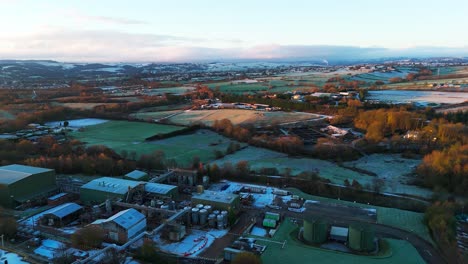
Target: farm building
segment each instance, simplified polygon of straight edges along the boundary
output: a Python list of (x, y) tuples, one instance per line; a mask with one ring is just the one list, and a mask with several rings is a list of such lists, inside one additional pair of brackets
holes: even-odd
[(131, 209), (123, 210), (107, 219), (99, 219), (92, 223), (92, 225), (99, 226), (105, 230), (106, 236), (109, 240), (122, 244), (126, 243), (129, 240), (146, 230), (146, 220), (145, 216), (136, 210), (132, 208)]
[(87, 203), (99, 203), (103, 202), (107, 199), (121, 199), (126, 201), (129, 193), (138, 192), (144, 192), (144, 183), (136, 181), (107, 177), (102, 177), (91, 181), (84, 185), (80, 189), (80, 198), (82, 202)]
[(145, 191), (147, 195), (152, 196), (155, 198), (169, 198), (176, 199), (178, 196), (178, 187), (173, 185), (162, 184), (158, 183), (145, 183)]
[(52, 169), (41, 168), (21, 165), (14, 164), (0, 167), (0, 205), (7, 207), (12, 208), (22, 203), (39, 198), (47, 197), (57, 189), (56, 184), (55, 171)]
[(204, 192), (192, 195), (192, 204), (197, 204), (212, 205), (213, 209), (220, 210), (224, 210), (228, 211), (232, 209), (236, 211), (240, 208), (240, 200), (239, 195), (229, 193), (209, 191), (202, 191)]
[(147, 181), (148, 179), (149, 178), (147, 173), (142, 171), (136, 170), (135, 170), (131, 172), (126, 174), (124, 177), (124, 179), (139, 181)]
[(67, 193), (61, 192), (63, 193), (59, 193), (52, 196), (47, 199), (47, 204), (56, 206), (67, 202), (72, 200), (73, 199), (73, 195), (69, 193)]
[(75, 203), (67, 203), (56, 207), (44, 214), (40, 221), (44, 225), (59, 227), (62, 227), (78, 219), (83, 210), (82, 206)]

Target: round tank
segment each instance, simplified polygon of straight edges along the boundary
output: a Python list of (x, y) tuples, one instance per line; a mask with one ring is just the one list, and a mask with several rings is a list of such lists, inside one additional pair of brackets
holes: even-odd
[(217, 215), (217, 225), (218, 229), (223, 229), (224, 227), (224, 219), (222, 215)]
[(164, 204), (164, 202), (160, 200), (157, 200), (156, 203), (157, 206), (159, 207)]
[(197, 208), (192, 208), (192, 212), (191, 210), (192, 216), (192, 224), (198, 224), (199, 220), (199, 209)]
[(367, 252), (375, 250), (375, 245), (374, 241), (375, 235), (375, 229), (370, 226), (354, 224), (349, 226), (349, 247), (354, 250), (359, 251), (363, 251)]
[(161, 205), (160, 207), (161, 209), (165, 209), (168, 210), (169, 209), (169, 205)]
[(204, 188), (203, 185), (197, 185), (196, 189), (198, 194), (200, 194), (204, 192)]
[(215, 210), (214, 209), (213, 214), (218, 215), (220, 214), (220, 211), (219, 210)]
[(150, 205), (152, 207), (156, 207), (156, 201), (155, 200), (151, 200)]
[(194, 185), (193, 178), (194, 177), (190, 176), (188, 178), (188, 184), (189, 186), (193, 186)]
[(224, 227), (227, 227), (228, 223), (228, 212), (226, 211), (222, 211), (221, 214), (223, 217), (223, 223)]
[(209, 176), (203, 176), (202, 181), (204, 186), (208, 186), (209, 182)]
[(204, 205), (202, 204), (197, 204), (196, 207), (197, 208), (200, 210), (201, 209), (203, 209)]
[(208, 213), (208, 211), (204, 209), (201, 209), (199, 212), (199, 217), (200, 225), (205, 225), (207, 221)]
[(212, 211), (212, 207), (210, 205), (206, 205), (202, 208), (208, 211), (210, 214)]
[(175, 201), (171, 201), (169, 204), (169, 209), (171, 210), (175, 210)]
[(328, 224), (326, 222), (318, 220), (304, 220), (303, 227), (303, 238), (306, 242), (314, 244), (319, 244), (323, 243), (327, 240)]
[(211, 214), (208, 216), (208, 220), (209, 226), (213, 228), (216, 227), (216, 216), (215, 214)]

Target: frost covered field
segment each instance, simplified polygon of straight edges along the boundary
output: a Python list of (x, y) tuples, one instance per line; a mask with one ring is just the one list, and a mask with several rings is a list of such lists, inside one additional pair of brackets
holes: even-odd
[(14, 253), (4, 251), (0, 250), (0, 263), (19, 264), (27, 264), (30, 262), (25, 262), (22, 257)]
[(64, 121), (68, 121), (69, 123), (69, 125), (67, 126), (74, 128), (78, 128), (82, 127), (91, 126), (108, 122), (108, 120), (92, 118), (83, 118), (85, 119), (66, 120), (53, 122), (49, 122), (45, 124), (46, 126), (53, 127), (57, 127), (61, 125), (63, 126)]
[(369, 91), (368, 96), (365, 98), (371, 100), (376, 100), (398, 104), (399, 103), (417, 103), (421, 104), (436, 103), (441, 103), (452, 104), (461, 103), (468, 100), (468, 93), (458, 92), (449, 92), (427, 91), (418, 91), (396, 90), (383, 90), (381, 91)]

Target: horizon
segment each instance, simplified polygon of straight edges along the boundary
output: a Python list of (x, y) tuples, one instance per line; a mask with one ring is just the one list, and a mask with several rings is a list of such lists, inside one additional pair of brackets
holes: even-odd
[(0, 37), (0, 59), (27, 60), (49, 60), (78, 63), (90, 62), (113, 63), (177, 63), (182, 62), (290, 60), (353, 60), (404, 57), (424, 58), (431, 57), (468, 57), (468, 36), (460, 34), (468, 26), (467, 22), (453, 22), (468, 9), (468, 3), (460, 0), (449, 0), (450, 4), (439, 5), (434, 1), (397, 1), (378, 3), (363, 0), (343, 3), (336, 0), (327, 2), (313, 1), (296, 1), (285, 3), (277, 1), (243, 1), (232, 3), (179, 1), (175, 2), (157, 1), (141, 1), (131, 4), (125, 1), (100, 1), (96, 3), (90, 1), (68, 2), (57, 1), (1, 0), (0, 23), (6, 25)]

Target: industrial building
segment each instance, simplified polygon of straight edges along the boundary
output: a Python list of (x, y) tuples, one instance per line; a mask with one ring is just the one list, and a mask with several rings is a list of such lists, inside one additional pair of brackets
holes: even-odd
[(239, 195), (230, 193), (222, 192), (207, 191), (203, 191), (200, 193), (193, 194), (191, 200), (193, 204), (199, 204), (210, 205), (213, 209), (218, 210), (223, 210), (227, 211), (231, 210), (238, 211), (240, 207), (240, 199)]
[(124, 210), (112, 216), (107, 219), (100, 219), (95, 221), (90, 225), (95, 225), (101, 227), (105, 231), (106, 237), (109, 241), (120, 243), (118, 244), (123, 244), (134, 237), (143, 232), (146, 231), (146, 218), (143, 214), (132, 208)]
[(41, 168), (14, 164), (0, 167), (0, 205), (9, 208), (13, 208), (22, 203), (35, 200), (39, 198), (47, 197), (57, 189), (56, 184), (55, 171), (52, 169)]
[(107, 199), (123, 199), (125, 202), (130, 194), (139, 193), (143, 193), (144, 189), (144, 183), (136, 181), (107, 177), (103, 177), (91, 181), (83, 185), (80, 189), (80, 198), (83, 203), (99, 203), (103, 202)]
[(145, 195), (151, 198), (156, 198), (160, 199), (165, 198), (170, 198), (175, 199), (178, 195), (178, 190), (177, 186), (155, 183), (143, 182), (107, 177), (102, 177), (89, 182), (80, 188), (80, 197), (82, 202), (90, 204), (91, 203), (101, 203), (108, 199), (119, 199), (126, 202), (129, 201), (142, 200)]
[(62, 227), (78, 219), (83, 210), (83, 207), (75, 203), (67, 203), (56, 207), (46, 212), (41, 219), (41, 224), (51, 226), (58, 227)]
[(158, 183), (145, 183), (145, 191), (147, 195), (152, 196), (152, 198), (156, 198), (160, 199), (165, 198), (177, 199), (178, 195), (178, 187), (173, 185), (162, 184)]
[(129, 173), (125, 174), (124, 179), (139, 181), (147, 181), (149, 178), (148, 173), (142, 171), (136, 170), (133, 171)]

